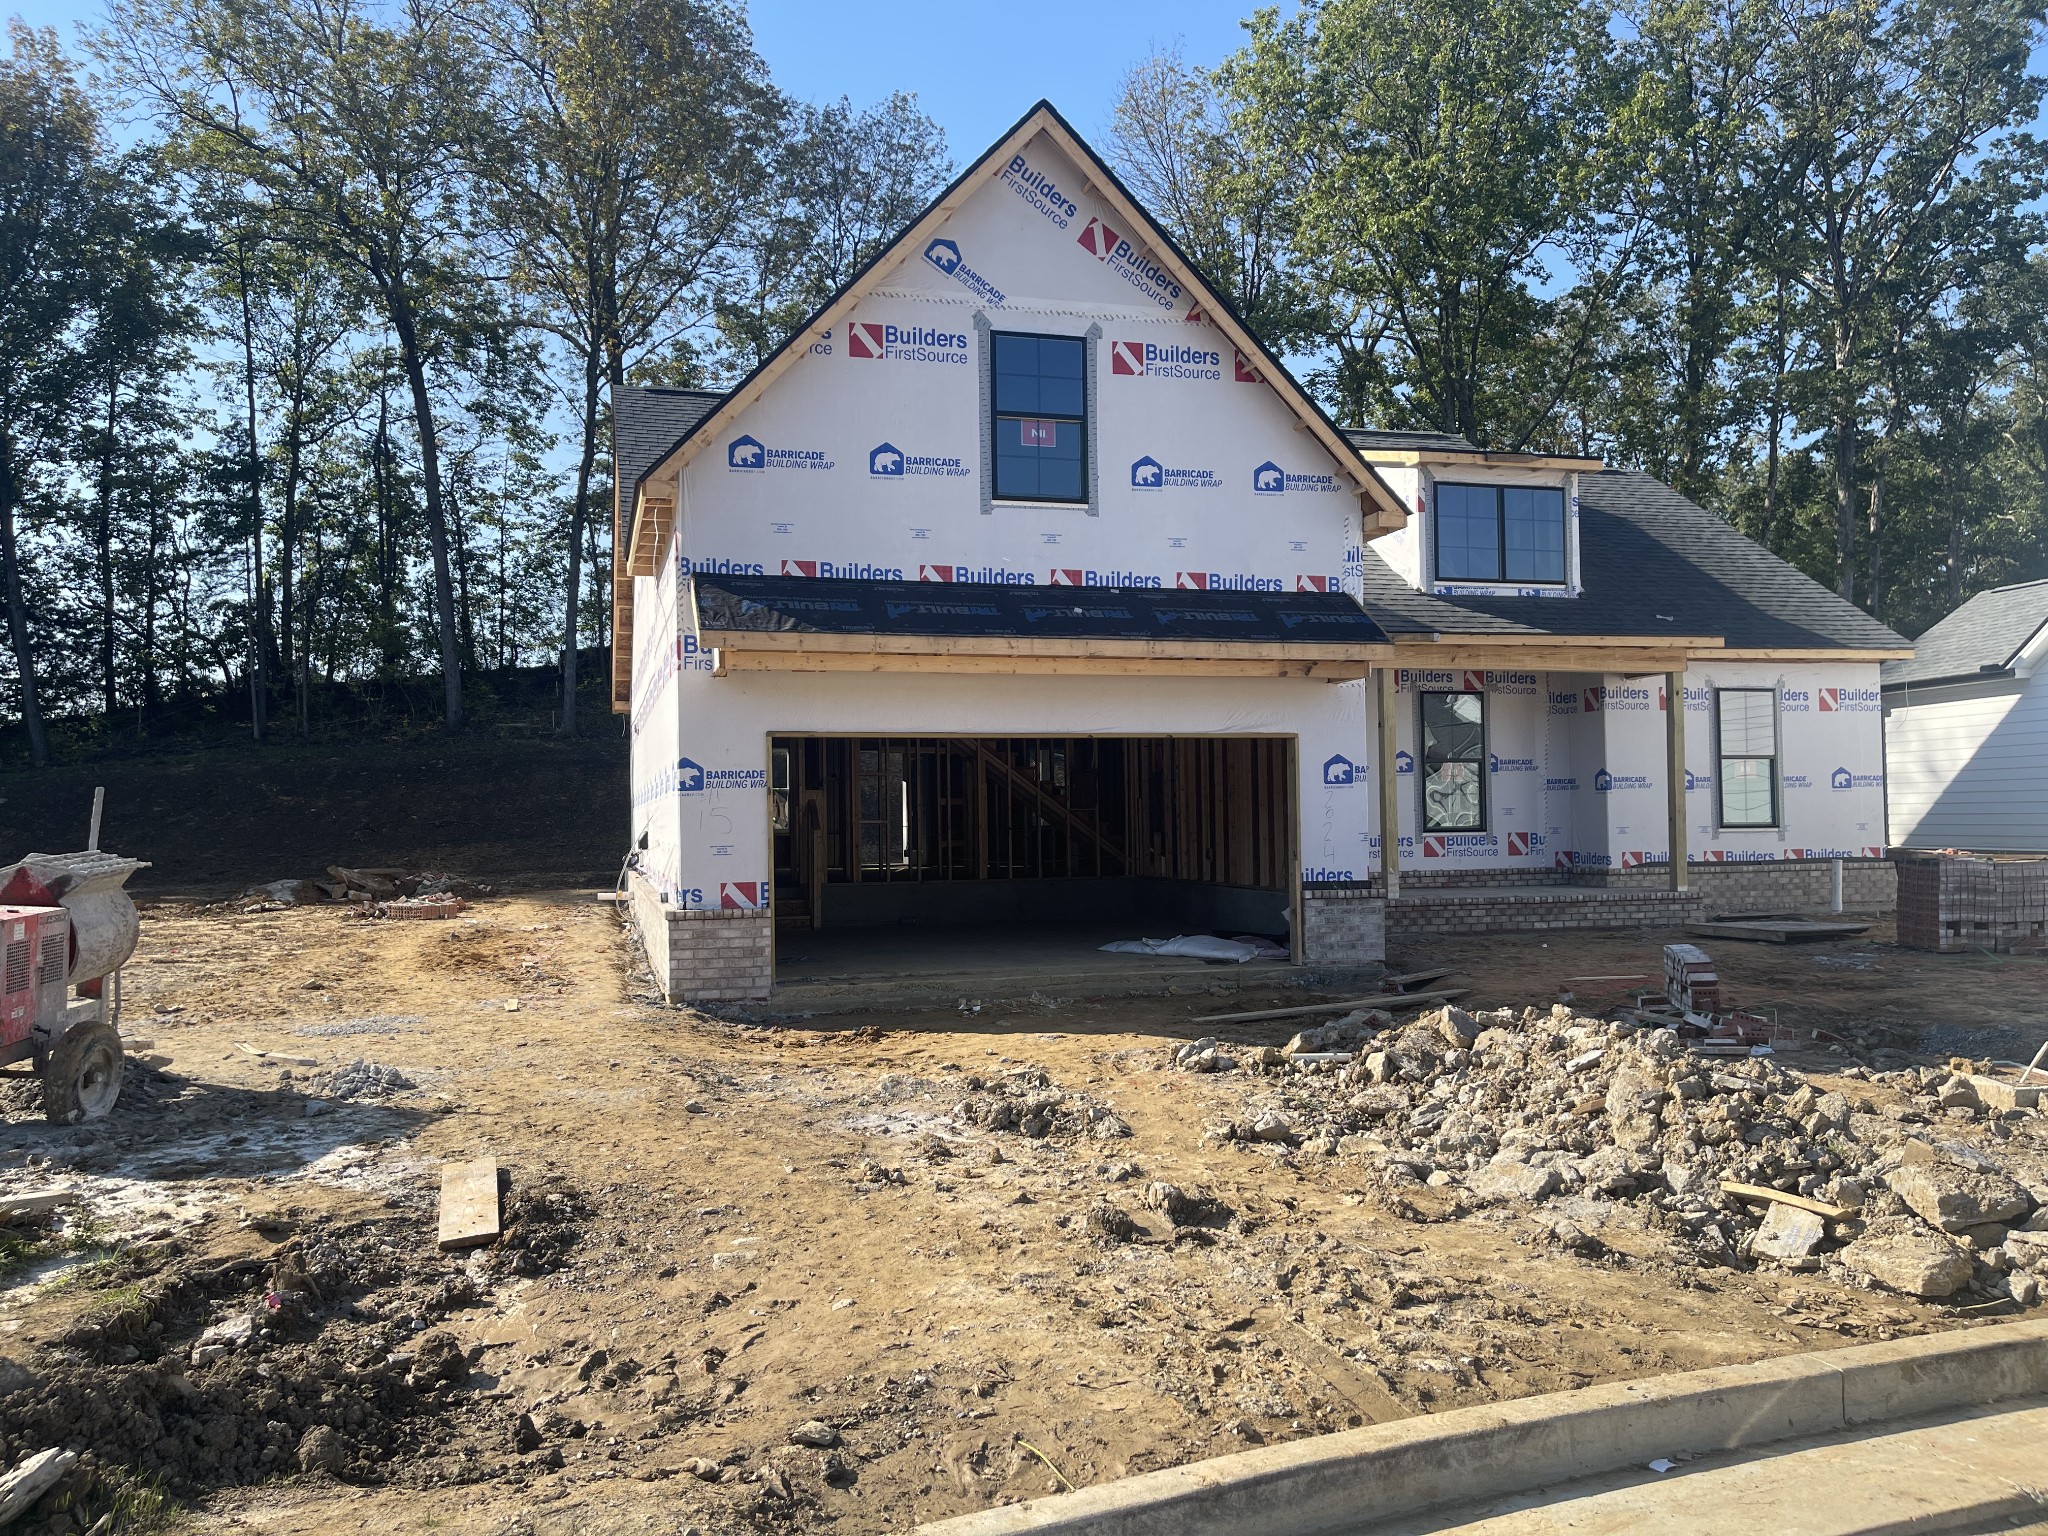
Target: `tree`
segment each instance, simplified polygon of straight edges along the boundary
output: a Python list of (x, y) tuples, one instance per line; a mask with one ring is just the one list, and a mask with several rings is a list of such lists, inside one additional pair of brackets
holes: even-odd
[(1836, 591), (1853, 601), (1862, 437), (1874, 370), (1890, 353), (1886, 319), (1899, 292), (1928, 289), (1927, 272), (1957, 259), (1984, 221), (2013, 228), (2021, 203), (2038, 192), (2041, 146), (2023, 132), (2040, 108), (2044, 81), (2028, 71), (2029, 52), (2044, 14), (2034, 0), (1786, 0), (1780, 66), (1772, 73), (1773, 117), (1801, 176), (1782, 208), (1794, 241), (1788, 273), (1811, 302), (1820, 337), (1835, 520)]
[(432, 375), (455, 347), (491, 322), (487, 295), (468, 262), (470, 169), (499, 143), (484, 112), (485, 70), (455, 12), (433, 0), (408, 0), (388, 27), (351, 0), (122, 0), (110, 46), (123, 79), (153, 101), (197, 161), (222, 168), (261, 190), (277, 211), (281, 237), (305, 240), (356, 270), (377, 300), (392, 336), (410, 399), (433, 567), (438, 640), (448, 724), (462, 721), (461, 653)]
[[(1579, 369), (1628, 259), (1629, 227), (1602, 217), (1602, 202), (1620, 203), (1606, 124), (1621, 96), (1603, 9), (1577, 0), (1328, 0), (1284, 21), (1272, 8), (1254, 15), (1251, 45), (1225, 68), (1232, 110), (1247, 138), (1276, 146), (1270, 163), (1296, 167), (1296, 249), (1321, 290), (1339, 307), (1377, 318), (1388, 346), (1360, 360), (1366, 376), (1354, 391), (1388, 425), (1410, 424), (1466, 434), (1485, 445), (1520, 448), (1546, 432), (1559, 397)], [(1566, 293), (1551, 292), (1553, 260), (1581, 281)]]
[(846, 98), (824, 107), (786, 103), (780, 151), (764, 170), (771, 193), (759, 199), (741, 241), (740, 262), (721, 287), (715, 315), (725, 354), (716, 364), (725, 374), (742, 373), (764, 358), (916, 216), (953, 175), (943, 130), (917, 108), (915, 96), (898, 91), (876, 107), (857, 112)]
[(651, 347), (663, 347), (698, 316), (686, 303), (726, 254), (748, 208), (758, 197), (781, 106), (756, 55), (741, 14), (716, 0), (520, 0), (484, 17), (487, 40), (504, 65), (500, 116), (511, 126), (510, 153), (493, 163), (492, 193), (514, 283), (536, 307), (532, 321), (565, 347), (575, 372), (571, 401), (581, 432), (566, 540), (560, 647), (563, 733), (576, 735), (582, 555), (608, 390), (624, 383), (628, 366)]
[(51, 31), (33, 31), (17, 21), (9, 25), (10, 58), (0, 61), (0, 580), (4, 580), (9, 636), (32, 759), (39, 767), (48, 761), (48, 740), (39, 688), (39, 657), (25, 598), (22, 512), (35, 482), (55, 463), (75, 413), (94, 386), (95, 370), (82, 335), (90, 320), (100, 189), (95, 173), (99, 151), (98, 119)]

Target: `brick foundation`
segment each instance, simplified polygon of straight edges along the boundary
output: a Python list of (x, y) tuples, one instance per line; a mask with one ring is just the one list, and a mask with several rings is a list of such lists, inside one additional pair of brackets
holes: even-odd
[(637, 871), (630, 871), (627, 878), (633, 918), (655, 980), (670, 1002), (760, 1000), (768, 997), (773, 986), (772, 917), (768, 911), (712, 910), (682, 910), (661, 901), (658, 890)]
[(1341, 967), (1361, 966), (1385, 960), (1387, 930), (1385, 905), (1367, 884), (1304, 884), (1302, 900), (1304, 962), (1313, 965)]
[(1401, 895), (1385, 904), (1389, 941), (1399, 943), (1440, 936), (1679, 926), (1703, 917), (1702, 903), (1697, 893), (1662, 890), (1614, 891), (1563, 886), (1506, 890), (1481, 888), (1411, 889), (1404, 877)]

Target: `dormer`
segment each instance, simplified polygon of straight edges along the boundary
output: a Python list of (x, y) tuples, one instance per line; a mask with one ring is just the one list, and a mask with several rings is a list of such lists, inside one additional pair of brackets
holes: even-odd
[(1411, 512), (1405, 527), (1373, 541), (1371, 546), (1415, 591), (1444, 596), (1576, 598), (1583, 589), (1579, 528), (1579, 476), (1604, 469), (1600, 459), (1483, 451), (1458, 434), (1352, 431), (1346, 434)]

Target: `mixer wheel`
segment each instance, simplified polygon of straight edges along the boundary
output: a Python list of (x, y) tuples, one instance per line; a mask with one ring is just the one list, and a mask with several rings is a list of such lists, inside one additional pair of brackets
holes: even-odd
[(101, 1021), (71, 1029), (52, 1048), (43, 1083), (47, 1118), (57, 1124), (73, 1124), (103, 1118), (111, 1111), (120, 1094), (124, 1068), (124, 1055), (118, 1031), (111, 1023)]

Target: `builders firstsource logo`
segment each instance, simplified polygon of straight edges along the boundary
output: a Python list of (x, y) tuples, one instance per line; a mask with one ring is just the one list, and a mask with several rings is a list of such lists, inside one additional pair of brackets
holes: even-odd
[[(960, 564), (921, 564), (917, 569), (917, 580), (927, 582), (1020, 585), (1036, 585), (1037, 579), (1034, 571), (1015, 570), (1002, 566), (972, 566)], [(1062, 607), (1061, 614), (1071, 611)]]
[(1057, 227), (1064, 230), (1079, 216), (1078, 204), (1060, 187), (1055, 179), (1030, 163), (1023, 154), (1014, 156), (1001, 176), (1001, 182)]
[(847, 354), (852, 359), (965, 365), (969, 362), (968, 339), (965, 334), (940, 330), (926, 326), (904, 326), (875, 322), (851, 322), (847, 328)]
[(1111, 343), (1111, 374), (1115, 376), (1169, 379), (1220, 380), (1222, 376), (1220, 352), (1176, 344), (1162, 344), (1145, 341), (1119, 341)]
[(1131, 571), (1113, 570), (1100, 571), (1082, 568), (1054, 568), (1049, 572), (1048, 583), (1055, 586), (1162, 589), (1162, 579), (1157, 575)]
[(1493, 834), (1427, 834), (1421, 840), (1424, 859), (1466, 859), (1491, 857), (1499, 852), (1499, 839)]
[(872, 580), (904, 580), (902, 567), (898, 566), (883, 567), (878, 565), (855, 562), (841, 562), (784, 558), (780, 563), (779, 575), (810, 578)]
[(937, 238), (929, 242), (924, 252), (926, 262), (990, 305), (1001, 306), (1006, 302), (1003, 292), (965, 262), (958, 244), (949, 238)]
[(1875, 713), (1881, 709), (1881, 694), (1877, 688), (1823, 687), (1818, 690), (1818, 710), (1823, 713), (1843, 712)]
[(907, 454), (886, 440), (869, 451), (868, 461), (870, 477), (885, 479), (901, 479), (909, 477), (955, 478), (968, 476), (972, 472), (960, 457)]
[(1077, 243), (1141, 293), (1165, 309), (1177, 309), (1182, 295), (1181, 285), (1161, 266), (1144, 255), (1124, 236), (1099, 218), (1090, 217), (1077, 238)]
[(1150, 455), (1144, 455), (1131, 464), (1130, 483), (1133, 490), (1151, 492), (1169, 490), (1217, 490), (1223, 488), (1223, 481), (1217, 470), (1166, 466)]
[(742, 435), (728, 443), (728, 470), (737, 473), (758, 473), (774, 470), (804, 470), (829, 471), (835, 467), (834, 461), (822, 451), (810, 449), (769, 448), (752, 435)]
[(1305, 493), (1336, 493), (1340, 489), (1335, 476), (1322, 474), (1302, 474), (1290, 473), (1273, 461), (1266, 461), (1253, 468), (1251, 476), (1253, 492), (1263, 495), (1280, 495), (1288, 492)]
[(1246, 573), (1194, 572), (1182, 571), (1175, 574), (1174, 587), (1180, 590), (1277, 592), (1284, 590), (1280, 578), (1258, 576)]

